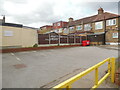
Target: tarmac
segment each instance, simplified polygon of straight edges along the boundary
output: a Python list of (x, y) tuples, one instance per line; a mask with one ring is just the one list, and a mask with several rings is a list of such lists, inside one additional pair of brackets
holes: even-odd
[[(81, 47), (63, 48), (57, 49), (43, 50), (31, 51), (27, 52), (7, 53), (2, 54), (2, 87), (5, 88), (50, 88), (66, 80), (79, 73), (96, 64), (100, 62), (109, 57), (118, 57), (118, 50), (112, 49), (107, 49), (99, 47), (93, 46), (89, 46), (87, 47)], [(91, 73), (83, 78), (77, 82), (73, 84), (73, 88), (90, 88), (93, 86), (94, 82), (94, 72)], [(106, 70), (107, 70), (107, 64), (104, 65), (103, 64), (99, 70), (99, 78), (100, 78), (104, 75)], [(109, 85), (109, 78), (107, 84), (106, 81), (99, 87), (104, 88), (115, 88), (116, 86), (111, 84), (111, 82)]]

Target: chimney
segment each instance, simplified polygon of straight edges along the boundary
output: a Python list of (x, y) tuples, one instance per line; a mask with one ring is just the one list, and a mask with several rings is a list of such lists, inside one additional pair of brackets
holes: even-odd
[(5, 23), (5, 15), (3, 15), (3, 18), (2, 23)]
[(98, 14), (100, 14), (104, 13), (103, 7), (102, 9), (101, 6), (98, 10)]
[(72, 22), (73, 20), (74, 19), (70, 17), (69, 20), (69, 22)]

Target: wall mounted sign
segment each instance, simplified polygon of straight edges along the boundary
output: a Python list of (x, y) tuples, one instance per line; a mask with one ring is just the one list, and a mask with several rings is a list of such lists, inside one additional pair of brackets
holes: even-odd
[(13, 31), (4, 31), (4, 36), (13, 36)]

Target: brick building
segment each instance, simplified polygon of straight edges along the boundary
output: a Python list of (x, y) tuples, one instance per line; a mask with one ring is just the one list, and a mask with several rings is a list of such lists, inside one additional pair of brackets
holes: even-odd
[(40, 30), (38, 30), (38, 34), (44, 34), (51, 31), (53, 28), (53, 26), (51, 25), (47, 25), (40, 27)]
[(53, 23), (53, 32), (59, 33), (62, 34), (63, 32), (63, 28), (69, 23), (64, 21), (63, 21), (60, 21)]
[[(118, 42), (118, 23), (120, 23), (118, 20), (120, 17), (120, 15), (115, 14), (107, 12), (104, 12), (103, 8), (99, 8), (98, 10), (98, 14), (97, 15), (89, 16), (91, 17), (86, 17), (81, 19), (75, 20), (72, 19), (74, 18), (69, 18), (69, 21), (66, 27), (64, 28), (63, 33), (64, 34), (70, 34), (81, 35), (85, 35), (87, 39), (90, 39), (92, 37), (91, 43), (94, 44), (105, 44), (103, 43), (110, 44), (117, 44)], [(102, 40), (99, 40), (99, 38), (102, 38)], [(102, 36), (102, 37), (100, 36), (101, 34)]]

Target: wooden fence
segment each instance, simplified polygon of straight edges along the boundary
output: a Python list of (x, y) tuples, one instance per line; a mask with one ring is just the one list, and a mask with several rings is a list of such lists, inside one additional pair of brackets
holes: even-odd
[(86, 40), (86, 37), (85, 36), (81, 36), (67, 35), (59, 35), (55, 33), (52, 33), (48, 34), (39, 34), (38, 37), (38, 44), (67, 44), (80, 43), (78, 44), (82, 43), (83, 40)]

